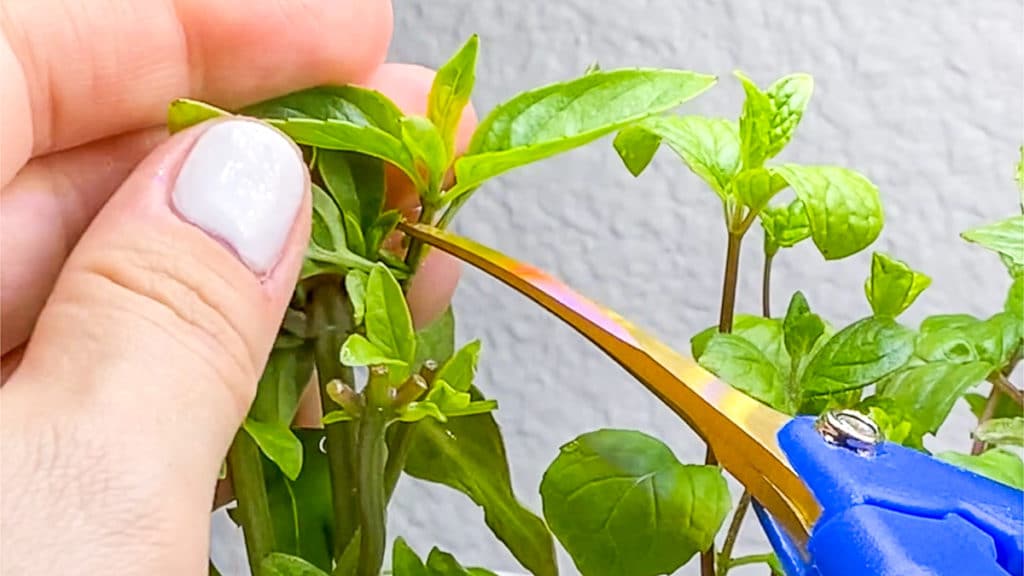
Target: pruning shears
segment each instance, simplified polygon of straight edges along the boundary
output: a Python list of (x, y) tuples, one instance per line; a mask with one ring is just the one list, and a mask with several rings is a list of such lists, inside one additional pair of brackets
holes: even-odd
[(402, 223), (401, 229), (412, 237), (482, 270), (562, 319), (617, 362), (704, 438), (719, 463), (751, 493), (758, 518), (787, 576), (937, 575), (964, 576), (1024, 576), (1024, 492), (936, 459), (928, 455), (884, 440), (877, 425), (867, 416), (852, 410), (830, 411), (818, 417), (787, 416), (745, 395), (613, 312), (589, 300), (546, 273), (465, 238), (426, 225)]

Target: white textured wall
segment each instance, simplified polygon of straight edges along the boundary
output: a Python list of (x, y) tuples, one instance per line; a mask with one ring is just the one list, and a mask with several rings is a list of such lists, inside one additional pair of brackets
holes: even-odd
[[(741, 68), (763, 85), (788, 72), (805, 71), (816, 77), (816, 93), (795, 139), (779, 160), (844, 165), (862, 171), (881, 188), (888, 223), (874, 249), (890, 252), (933, 276), (934, 284), (904, 316), (909, 323), (938, 312), (990, 313), (1002, 305), (1009, 282), (997, 259), (958, 240), (959, 230), (1011, 214), (1017, 207), (1012, 171), (1024, 129), (1024, 10), (1021, 0), (904, 1), (736, 0), (395, 0), (396, 30), (391, 59), (437, 67), (473, 32), (481, 33), (481, 52), (474, 103), (481, 114), (518, 91), (578, 75), (595, 59), (604, 67), (665, 66), (718, 74), (720, 85), (683, 108), (687, 111), (736, 117), (743, 94), (730, 72)], [(455, 230), (548, 270), (688, 352), (689, 335), (715, 322), (724, 243), (718, 200), (668, 152), (662, 152), (641, 179), (629, 177), (607, 141), (502, 177), (479, 192), (460, 215)], [(469, 270), (455, 300), (460, 339), (484, 339), (479, 385), (502, 403), (499, 413), (519, 495), (539, 511), (539, 478), (561, 444), (586, 431), (605, 426), (638, 428), (664, 439), (685, 462), (701, 460), (704, 448), (690, 431), (620, 369), (565, 326), (475, 270)], [(405, 479), (391, 514), (392, 535), (404, 535), (420, 551), (434, 544), (455, 552), (462, 562), (513, 571), (517, 565), (483, 526), (481, 513), (460, 494)], [(808, 244), (777, 257), (774, 307), (783, 308), (792, 290), (804, 289), (813, 307), (834, 322), (847, 322), (869, 312), (861, 289), (870, 261), (870, 253), (827, 264)], [(755, 229), (742, 256), (740, 310), (757, 312), (761, 238)], [(766, 550), (753, 524), (743, 534), (738, 553)], [(964, 449), (968, 420), (960, 409), (955, 445)], [(564, 558), (563, 574), (575, 574), (571, 562)], [(679, 573), (697, 574), (695, 562)], [(764, 574), (762, 568), (737, 574)]]
[[(482, 35), (475, 104), (481, 114), (518, 91), (578, 75), (595, 59), (605, 68), (624, 66), (672, 66), (720, 75), (720, 85), (684, 107), (685, 111), (736, 116), (743, 96), (730, 71), (741, 68), (763, 85), (788, 72), (805, 71), (816, 77), (816, 94), (794, 141), (779, 160), (846, 165), (864, 172), (881, 188), (888, 224), (874, 248), (889, 251), (932, 275), (935, 283), (906, 314), (907, 321), (943, 311), (991, 312), (1002, 303), (1009, 282), (998, 260), (958, 240), (957, 231), (1017, 210), (1012, 172), (1024, 124), (1024, 9), (1021, 0), (884, 2), (659, 0), (395, 0), (396, 28), (392, 59), (438, 66), (474, 31)], [(692, 333), (715, 322), (724, 243), (718, 200), (668, 152), (662, 152), (648, 172), (635, 180), (624, 170), (607, 141), (503, 177), (479, 192), (460, 215), (455, 230), (538, 265), (684, 349)], [(519, 494), (539, 510), (538, 484), (559, 445), (580, 433), (603, 426), (632, 427), (658, 435), (688, 462), (702, 459), (703, 449), (690, 432), (620, 369), (565, 326), (475, 270), (468, 272), (455, 300), (460, 339), (484, 339), (479, 383), (502, 403), (499, 413)], [(391, 518), (394, 533), (406, 535), (419, 550), (435, 543), (455, 551), (462, 560), (510, 570), (516, 565), (482, 526), (481, 514), (460, 495), (404, 480)], [(804, 289), (813, 306), (835, 322), (845, 322), (869, 312), (861, 289), (871, 259), (869, 253), (827, 264), (808, 244), (777, 258), (775, 309), (783, 308), (792, 290)], [(740, 309), (757, 313), (761, 239), (755, 229), (744, 252)], [(753, 553), (759, 535), (750, 528), (741, 547)], [(575, 573), (567, 560), (563, 572)]]

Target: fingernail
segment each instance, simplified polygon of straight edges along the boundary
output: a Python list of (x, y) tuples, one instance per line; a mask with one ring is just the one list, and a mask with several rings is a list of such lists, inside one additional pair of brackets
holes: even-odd
[(278, 260), (301, 205), (305, 189), (305, 167), (295, 147), (281, 134), (268, 126), (254, 121), (232, 120), (218, 123), (208, 129), (199, 137), (182, 166), (172, 191), (172, 202), (181, 217), (232, 247), (238, 256), (253, 272), (260, 274), (269, 271)]

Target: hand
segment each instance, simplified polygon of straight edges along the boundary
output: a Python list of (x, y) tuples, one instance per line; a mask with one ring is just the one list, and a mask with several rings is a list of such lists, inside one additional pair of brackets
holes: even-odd
[[(3, 574), (201, 574), (207, 567), (210, 508), (220, 464), (252, 398), (301, 264), (310, 225), (309, 176), (296, 148), (276, 131), (256, 121), (230, 120), (201, 125), (169, 138), (163, 125), (168, 102), (184, 95), (232, 108), (316, 84), (353, 82), (380, 89), (411, 113), (423, 113), (432, 73), (421, 68), (382, 64), (391, 34), (391, 5), (383, 0), (0, 0), (0, 147), (0, 191), (2, 406), (0, 422), (0, 554)], [(454, 261), (432, 253), (410, 292), (410, 306), (419, 325), (437, 316), (449, 302), (459, 271)], [(389, 203), (409, 211), (416, 208), (410, 185), (389, 173)], [(474, 120), (470, 111), (460, 133), (465, 144)]]

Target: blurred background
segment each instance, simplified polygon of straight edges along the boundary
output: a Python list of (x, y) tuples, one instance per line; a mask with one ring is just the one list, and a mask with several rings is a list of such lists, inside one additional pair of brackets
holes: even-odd
[[(1007, 216), (1019, 209), (1013, 173), (1024, 136), (1024, 4), (1019, 0), (825, 2), (821, 0), (630, 0), (396, 0), (391, 60), (438, 67), (474, 32), (482, 36), (474, 103), (481, 118), (498, 103), (523, 90), (578, 76), (595, 60), (604, 68), (647, 66), (683, 68), (720, 76), (719, 84), (680, 111), (738, 118), (743, 94), (731, 71), (741, 69), (763, 87), (788, 72), (809, 72), (816, 80), (815, 94), (794, 139), (776, 161), (842, 165), (865, 173), (881, 190), (887, 226), (870, 250), (844, 260), (826, 263), (809, 242), (781, 253), (773, 268), (773, 310), (783, 311), (793, 290), (803, 290), (815, 310), (838, 326), (870, 313), (863, 290), (873, 250), (887, 252), (931, 276), (934, 283), (900, 319), (913, 326), (926, 315), (957, 312), (988, 315), (1001, 308), (1010, 282), (997, 257), (958, 238), (959, 231)], [(455, 231), (547, 270), (688, 353), (690, 335), (716, 322), (726, 238), (718, 199), (669, 152), (663, 149), (640, 179), (631, 177), (607, 140), (501, 177), (477, 193), (456, 220)], [(478, 385), (502, 406), (496, 416), (503, 430), (517, 495), (538, 512), (540, 478), (562, 444), (582, 433), (604, 427), (639, 429), (663, 439), (685, 463), (703, 461), (704, 445), (655, 398), (569, 328), (479, 272), (467, 269), (455, 300), (459, 341), (483, 339)], [(455, 553), (462, 563), (509, 571), (522, 570), (484, 526), (481, 511), (460, 494), (403, 477), (390, 513), (390, 530), (423, 552), (436, 545)], [(762, 237), (755, 226), (742, 253), (738, 311), (758, 313)], [(968, 450), (969, 411), (959, 404), (944, 433), (929, 446)], [(739, 554), (769, 551), (755, 523), (747, 523), (736, 549)], [(215, 538), (231, 538), (229, 523), (218, 517)], [(562, 573), (575, 574), (571, 561), (563, 554)], [(765, 574), (764, 565), (732, 574)], [(698, 574), (696, 561), (678, 573)]]

